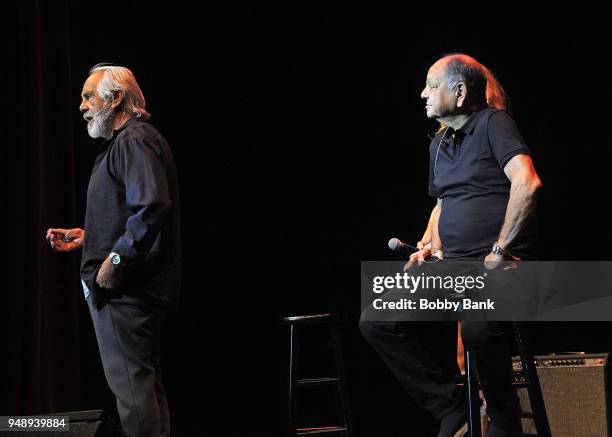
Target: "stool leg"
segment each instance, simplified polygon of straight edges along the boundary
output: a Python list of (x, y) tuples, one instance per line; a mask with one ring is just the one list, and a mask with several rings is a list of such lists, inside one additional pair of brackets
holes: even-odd
[(297, 433), (297, 424), (298, 392), (299, 364), (299, 339), (296, 325), (290, 325), (290, 352), (289, 375), (289, 383), (288, 416), (288, 431), (287, 435), (290, 437), (295, 437)]
[(534, 359), (525, 341), (525, 339), (520, 329), (520, 325), (514, 322), (513, 328), (523, 368), (528, 381), (527, 388), (534, 420), (537, 430), (538, 437), (551, 437), (551, 432), (549, 424), (536, 368), (534, 364)]
[(472, 355), (471, 351), (465, 348), (465, 358), (464, 362), (465, 370), (465, 385), (468, 402), (468, 433), (469, 437), (481, 437), (481, 429), (479, 396)]
[(355, 431), (353, 424), (349, 401), (348, 386), (346, 376), (344, 359), (342, 350), (341, 337), (338, 324), (331, 327), (331, 337), (332, 349), (337, 379), (338, 377), (338, 392), (340, 404), (340, 414), (342, 415), (343, 425), (346, 429), (345, 435), (348, 437), (356, 432)]

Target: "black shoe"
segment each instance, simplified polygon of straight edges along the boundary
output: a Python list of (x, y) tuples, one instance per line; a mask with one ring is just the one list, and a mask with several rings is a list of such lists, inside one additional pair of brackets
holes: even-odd
[(468, 430), (467, 415), (467, 409), (463, 406), (452, 412), (442, 419), (439, 433), (437, 437), (461, 437), (465, 436)]

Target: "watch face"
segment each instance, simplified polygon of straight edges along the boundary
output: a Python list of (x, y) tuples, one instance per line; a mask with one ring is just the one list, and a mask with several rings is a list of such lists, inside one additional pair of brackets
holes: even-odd
[(112, 256), (111, 259), (112, 264), (116, 265), (120, 264), (121, 259), (120, 256), (121, 255), (116, 254)]
[(492, 252), (498, 255), (503, 255), (504, 253), (504, 251), (499, 245), (495, 244), (494, 245), (492, 249)]

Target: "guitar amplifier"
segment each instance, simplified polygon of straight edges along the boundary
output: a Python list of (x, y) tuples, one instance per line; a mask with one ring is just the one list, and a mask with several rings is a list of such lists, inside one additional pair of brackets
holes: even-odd
[[(610, 415), (610, 384), (612, 380), (610, 375), (609, 354), (571, 354), (538, 356), (534, 357), (550, 426), (553, 437), (612, 437), (612, 425)], [(524, 416), (528, 416), (531, 412), (527, 388), (518, 388), (518, 395)], [(522, 418), (524, 434), (537, 434), (535, 425), (531, 417)], [(522, 365), (518, 357), (513, 357), (513, 370), (522, 370)]]

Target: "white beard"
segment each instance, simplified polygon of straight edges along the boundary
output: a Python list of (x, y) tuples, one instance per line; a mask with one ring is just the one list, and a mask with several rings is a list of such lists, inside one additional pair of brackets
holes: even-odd
[(91, 113), (92, 118), (87, 125), (88, 135), (93, 138), (105, 138), (107, 139), (112, 137), (113, 126), (114, 122), (114, 112), (110, 105), (107, 107), (103, 106), (96, 112)]

